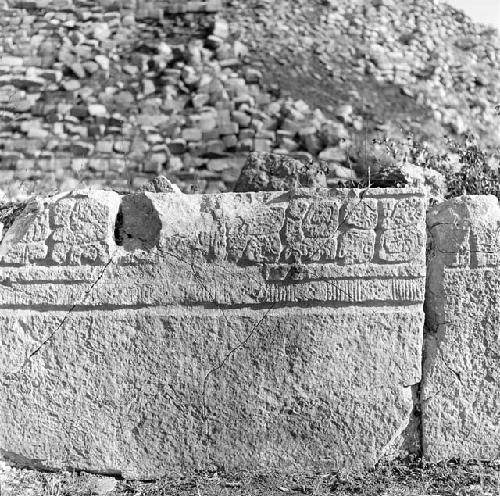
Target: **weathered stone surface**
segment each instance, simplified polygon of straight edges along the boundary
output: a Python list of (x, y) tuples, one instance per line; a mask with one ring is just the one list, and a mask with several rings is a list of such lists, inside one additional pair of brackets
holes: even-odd
[(443, 201), (447, 192), (446, 180), (443, 174), (435, 170), (426, 168), (411, 164), (406, 164), (401, 166), (401, 170), (409, 186), (419, 188), (421, 188), (426, 191), (432, 203), (438, 203)]
[(164, 176), (157, 176), (144, 185), (137, 190), (140, 192), (148, 191), (155, 193), (181, 193), (179, 187)]
[(112, 192), (79, 191), (74, 193), (63, 194), (48, 198), (37, 199), (30, 203), (16, 219), (10, 229), (6, 232), (0, 247), (0, 258), (3, 264), (68, 264), (72, 265), (84, 263), (99, 264), (107, 262), (115, 245), (114, 236), (114, 229), (120, 201), (119, 195)]
[[(143, 192), (119, 198), (117, 194), (79, 192), (41, 200), (16, 219), (1, 244), (0, 289), (2, 344), (0, 351), (0, 453), (6, 458), (44, 467), (72, 467), (144, 478), (216, 464), (231, 469), (277, 468), (283, 470), (358, 468), (371, 465), (403, 444), (411, 427), (414, 387), (420, 380), (425, 272), (425, 199), (417, 190), (296, 190), (292, 192), (191, 195)], [(75, 251), (74, 241), (102, 234), (104, 250), (96, 249), (97, 259)], [(37, 231), (36, 242), (48, 248), (43, 257), (15, 258), (11, 254), (24, 253), (32, 231)], [(54, 258), (53, 234), (63, 227), (72, 233), (57, 238), (65, 257)], [(410, 243), (392, 232), (416, 232)], [(79, 217), (79, 211), (88, 211), (88, 219)]]
[(299, 187), (326, 187), (326, 180), (325, 171), (321, 169), (320, 164), (315, 164), (311, 161), (303, 161), (295, 159), (289, 156), (262, 152), (253, 152), (248, 155), (247, 160), (242, 170), (239, 178), (234, 188), (235, 192), (256, 191), (281, 191)]
[(425, 356), (422, 395), (423, 450), (426, 458), (433, 461), (453, 458), (474, 459), (496, 459), (500, 457), (500, 433), (498, 428), (500, 415), (500, 379), (498, 365), (500, 350), (498, 331), (500, 316), (500, 210), (497, 199), (492, 196), (463, 196), (443, 203), (431, 210), (428, 216), (430, 243), (426, 305), (427, 334), (425, 341)]
[[(270, 312), (249, 343), (208, 379), (203, 399), (204, 376), (223, 360), (228, 350), (244, 340), (263, 317), (265, 312), (233, 310), (162, 311), (149, 309), (108, 312), (76, 313), (54, 341), (32, 360), (16, 381), (7, 382), (0, 392), (10, 399), (1, 406), (3, 418), (10, 424), (11, 432), (1, 429), (0, 443), (5, 451), (21, 452), (47, 466), (73, 466), (91, 470), (120, 471), (127, 477), (156, 477), (169, 471), (215, 463), (226, 467), (251, 469), (271, 466), (291, 470), (317, 466), (332, 469), (375, 462), (397, 432), (407, 424), (412, 405), (410, 386), (419, 380), (420, 330), (422, 319), (419, 310), (399, 311), (380, 309), (360, 313), (345, 308), (336, 312), (280, 309)], [(30, 315), (26, 312), (9, 311), (1, 316), (2, 327), (15, 330), (18, 336), (9, 340), (7, 347), (12, 354), (15, 342), (36, 343), (45, 335), (42, 331), (56, 329), (64, 313)]]

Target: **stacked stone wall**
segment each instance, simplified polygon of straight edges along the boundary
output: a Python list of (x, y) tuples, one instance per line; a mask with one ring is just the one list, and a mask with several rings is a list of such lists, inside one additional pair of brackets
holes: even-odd
[(262, 71), (247, 62), (249, 47), (238, 39), (236, 26), (222, 17), (221, 2), (109, 1), (96, 2), (47, 0), (13, 2), (0, 8), (0, 193), (10, 199), (24, 199), (32, 195), (85, 187), (108, 188), (125, 192), (136, 190), (157, 174), (167, 175), (186, 192), (222, 192), (231, 190), (250, 151), (275, 152), (318, 158), (331, 163), (331, 182), (356, 180), (358, 176), (346, 167), (349, 137), (362, 129), (362, 120), (351, 105), (340, 105), (327, 114), (309, 107), (303, 100), (294, 100), (265, 85)]

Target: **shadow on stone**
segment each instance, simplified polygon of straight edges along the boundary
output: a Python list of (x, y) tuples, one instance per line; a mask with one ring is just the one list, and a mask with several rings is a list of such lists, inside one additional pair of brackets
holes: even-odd
[(121, 246), (127, 251), (132, 251), (137, 249), (150, 250), (157, 246), (162, 225), (157, 211), (154, 207), (152, 202), (144, 192), (136, 194), (125, 196), (122, 200), (115, 227), (115, 240), (117, 245)]

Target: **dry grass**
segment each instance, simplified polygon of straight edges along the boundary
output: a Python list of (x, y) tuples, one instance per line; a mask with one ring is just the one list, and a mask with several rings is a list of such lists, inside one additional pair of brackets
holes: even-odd
[(44, 473), (28, 470), (19, 470), (0, 465), (0, 496), (85, 496), (94, 494), (129, 496), (290, 496), (301, 495), (324, 496), (500, 496), (500, 466), (491, 463), (471, 462), (467, 463), (453, 462), (424, 466), (417, 460), (408, 462), (391, 462), (379, 464), (375, 469), (362, 474), (346, 476), (339, 474), (310, 474), (287, 476), (274, 473), (200, 473), (178, 478), (164, 478), (155, 482), (125, 481), (85, 474), (57, 473)]

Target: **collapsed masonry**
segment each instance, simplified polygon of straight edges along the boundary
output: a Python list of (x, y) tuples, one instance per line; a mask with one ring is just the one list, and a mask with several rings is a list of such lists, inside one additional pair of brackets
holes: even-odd
[[(497, 369), (493, 366), (498, 347), (493, 325), (498, 317), (495, 274), (500, 210), (495, 202), (494, 214), (480, 208), (494, 200), (468, 197), (442, 204), (430, 213), (431, 254), (426, 317), (433, 330), (427, 334), (423, 373), (424, 311), (426, 263), (426, 196), (416, 189), (331, 190), (318, 188), (276, 192), (189, 195), (146, 191), (122, 197), (114, 192), (79, 191), (36, 200), (17, 215), (1, 241), (0, 291), (2, 342), (0, 353), (0, 454), (10, 461), (46, 468), (69, 467), (147, 479), (174, 472), (216, 465), (232, 469), (329, 470), (368, 467), (384, 456), (419, 449), (421, 429), (427, 458), (498, 456), (499, 437), (493, 427), (499, 411)], [(422, 380), (422, 429), (418, 421), (418, 388)]]
[(231, 190), (245, 161), (246, 153), (253, 151), (290, 153), (319, 158), (331, 164), (330, 184), (363, 178), (347, 167), (349, 143), (363, 127), (361, 116), (356, 114), (351, 105), (342, 104), (327, 115), (301, 101), (285, 97), (265, 86), (262, 72), (245, 61), (250, 48), (240, 41), (232, 24), (216, 13), (223, 9), (221, 0), (196, 1), (104, 0), (89, 3), (83, 0), (13, 1), (11, 6), (0, 6), (0, 79), (0, 197), (13, 200), (49, 192), (87, 187), (121, 190), (135, 190), (157, 175), (166, 173), (183, 191), (220, 192)]

